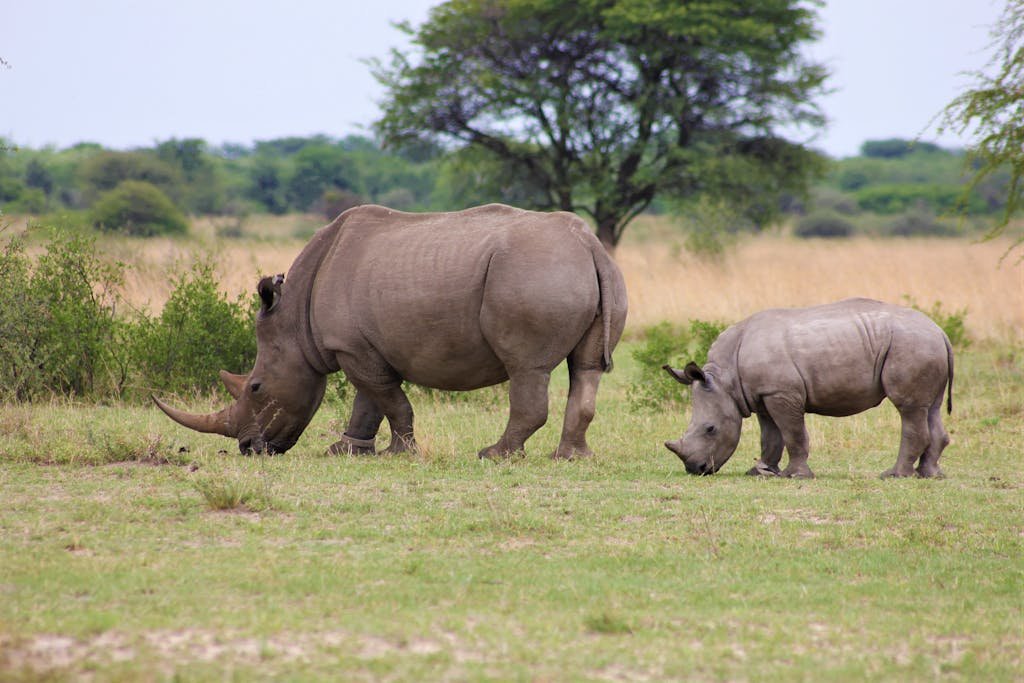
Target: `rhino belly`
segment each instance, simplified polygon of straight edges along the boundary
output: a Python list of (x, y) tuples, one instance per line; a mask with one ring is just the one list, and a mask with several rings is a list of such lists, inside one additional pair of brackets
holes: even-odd
[(472, 343), (477, 340), (435, 339), (419, 344), (416, 349), (407, 349), (403, 351), (392, 351), (393, 358), (389, 362), (405, 380), (421, 386), (444, 390), (461, 391), (470, 390), (498, 384), (508, 379), (506, 368), (486, 343)]
[(856, 414), (877, 406), (885, 397), (884, 389), (873, 363), (865, 359), (831, 358), (814, 368), (805, 368), (802, 374), (805, 383), (806, 399), (806, 412), (838, 417)]

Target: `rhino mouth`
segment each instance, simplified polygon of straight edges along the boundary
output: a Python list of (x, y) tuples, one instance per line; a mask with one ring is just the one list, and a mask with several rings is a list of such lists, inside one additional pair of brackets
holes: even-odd
[(239, 449), (241, 454), (246, 456), (267, 454), (268, 455), (283, 454), (293, 446), (296, 441), (277, 441), (265, 440), (259, 437), (247, 437), (239, 440)]

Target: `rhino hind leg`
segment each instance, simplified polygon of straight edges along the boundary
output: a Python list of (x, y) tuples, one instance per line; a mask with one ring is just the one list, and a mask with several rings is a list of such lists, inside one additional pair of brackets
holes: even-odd
[(937, 463), (944, 449), (951, 442), (943, 425), (941, 416), (942, 398), (941, 394), (929, 410), (928, 417), (929, 445), (921, 457), (916, 471), (919, 476), (925, 478), (944, 478), (944, 474)]
[(568, 362), (570, 383), (560, 442), (551, 457), (557, 459), (573, 459), (593, 456), (593, 452), (587, 443), (586, 432), (596, 413), (596, 396), (603, 370), (599, 368), (581, 369), (579, 365), (571, 356)]
[(548, 412), (548, 389), (550, 378), (550, 372), (541, 370), (509, 372), (509, 416), (505, 431), (496, 443), (479, 451), (479, 458), (503, 458), (524, 450), (525, 441), (546, 423)]
[(903, 405), (898, 407), (901, 418), (901, 440), (896, 462), (893, 467), (883, 472), (880, 476), (884, 478), (909, 477), (915, 476), (914, 464), (920, 458), (924, 459), (926, 452), (931, 446), (931, 436), (928, 424), (928, 415), (929, 409), (918, 406), (911, 406)]
[(782, 476), (779, 466), (785, 445), (781, 431), (769, 415), (762, 413), (756, 413), (760, 427), (761, 447), (761, 457), (746, 474), (752, 476)]

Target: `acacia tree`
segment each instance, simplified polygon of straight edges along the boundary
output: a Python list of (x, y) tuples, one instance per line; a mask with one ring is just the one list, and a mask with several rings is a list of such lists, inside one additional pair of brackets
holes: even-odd
[(387, 89), (377, 130), (386, 144), (399, 146), (430, 141), (453, 147), (473, 147), (500, 161), (490, 165), (529, 188), (539, 188), (537, 207), (583, 212), (593, 218), (600, 240), (613, 249), (629, 222), (660, 194), (686, 200), (707, 193), (744, 210), (759, 223), (770, 217), (778, 194), (803, 190), (812, 174), (820, 169), (820, 156), (779, 136), (780, 127), (820, 126), (824, 120), (813, 98), (824, 91), (825, 68), (805, 60), (800, 48), (815, 37), (816, 0), (700, 0), (450, 0), (432, 9), (429, 19), (415, 31), (408, 23), (398, 26), (411, 36), (414, 55), (392, 50), (390, 64), (374, 63), (375, 76)]
[[(953, 100), (943, 111), (940, 131), (952, 129), (961, 134), (970, 131), (974, 141), (967, 150), (967, 167), (974, 172), (964, 194), (965, 198), (986, 178), (1009, 167), (1010, 176), (1003, 219), (989, 235), (993, 237), (1002, 233), (1012, 217), (1022, 206), (1024, 190), (1024, 68), (1024, 0), (1009, 0), (991, 32), (994, 52), (987, 66), (995, 70), (994, 76), (981, 71), (973, 72), (974, 86)], [(1017, 246), (1024, 241), (1023, 235), (1016, 241)]]

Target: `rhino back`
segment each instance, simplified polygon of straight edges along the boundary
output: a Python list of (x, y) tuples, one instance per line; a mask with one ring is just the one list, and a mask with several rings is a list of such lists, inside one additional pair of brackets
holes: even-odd
[(766, 395), (783, 394), (803, 401), (805, 411), (836, 416), (848, 415), (863, 411), (880, 403), (887, 393), (883, 383), (883, 370), (887, 364), (905, 363), (913, 345), (923, 339), (932, 339), (931, 345), (925, 351), (930, 354), (936, 339), (940, 345), (942, 337), (934, 335), (934, 324), (919, 312), (867, 299), (850, 299), (835, 303), (799, 309), (774, 309), (761, 312), (746, 320), (745, 332), (739, 354), (740, 376), (745, 389), (758, 402)]
[[(408, 214), (378, 207), (361, 207), (349, 216), (320, 268), (313, 289), (315, 323), (327, 348), (357, 357), (371, 349), (411, 382), (446, 389), (470, 389), (506, 380), (508, 359), (498, 357), (508, 347), (524, 346), (524, 353), (536, 356), (535, 338), (550, 337), (541, 355), (566, 356), (598, 311), (598, 285), (588, 239), (595, 239), (580, 219), (568, 213), (539, 214), (497, 204), (455, 213), (439, 214)], [(550, 325), (559, 325), (553, 336)]]

